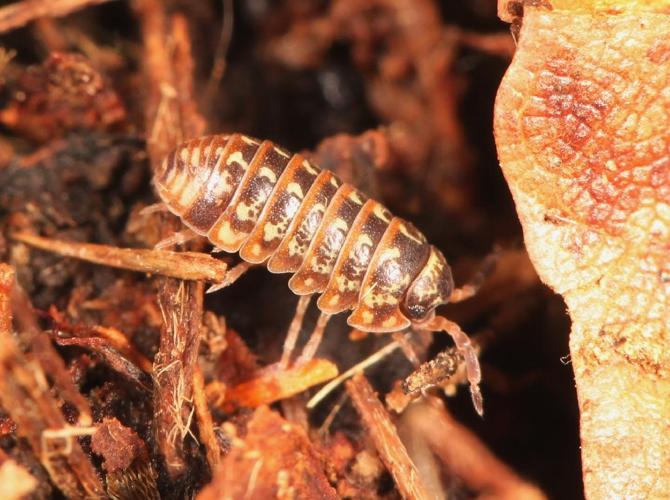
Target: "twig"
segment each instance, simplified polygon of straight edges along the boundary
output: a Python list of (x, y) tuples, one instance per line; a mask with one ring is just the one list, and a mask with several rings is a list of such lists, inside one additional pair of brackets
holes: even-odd
[(435, 499), (436, 495), (430, 491), (424, 483), (416, 467), (412, 462), (387, 412), (363, 374), (359, 374), (346, 383), (346, 389), (374, 444), (381, 459), (391, 474), (403, 498), (414, 499)]
[(201, 369), (197, 366), (194, 373), (193, 386), (193, 397), (200, 438), (206, 450), (207, 458), (211, 472), (215, 471), (221, 460), (221, 449), (214, 429), (214, 425), (212, 417), (207, 401), (204, 379)]
[(116, 268), (155, 274), (186, 280), (206, 281), (216, 283), (225, 281), (228, 268), (226, 263), (212, 257), (208, 254), (196, 252), (177, 252), (165, 250), (122, 248), (104, 245), (63, 241), (38, 236), (23, 232), (13, 233), (12, 238), (37, 248), (62, 255)]
[[(201, 282), (186, 282), (165, 278), (160, 285), (158, 299), (164, 321), (159, 350), (154, 361), (154, 395), (155, 413), (154, 428), (158, 447), (165, 458), (165, 465), (170, 476), (175, 479), (184, 474), (188, 468), (184, 451), (184, 439), (189, 433), (193, 413), (193, 379), (196, 368), (202, 325), (204, 287)], [(168, 20), (164, 4), (158, 0), (136, 0), (133, 7), (140, 18), (144, 47), (145, 76), (147, 87), (146, 111), (149, 160), (154, 169), (161, 163), (166, 154), (183, 139), (201, 134), (205, 123), (196, 110), (192, 81), (193, 63), (187, 23), (183, 16), (175, 15)], [(161, 230), (161, 237), (167, 237), (178, 229), (174, 221), (165, 218)]]
[(307, 404), (307, 409), (312, 409), (318, 405), (325, 397), (341, 384), (349, 378), (358, 373), (362, 373), (366, 368), (376, 363), (400, 347), (399, 341), (392, 341), (384, 347), (380, 349), (367, 358), (352, 367), (324, 386), (311, 398)]
[(22, 27), (36, 19), (44, 17), (61, 17), (86, 7), (101, 4), (110, 0), (29, 0), (16, 2), (1, 8), (0, 9), (0, 33), (4, 33), (11, 30)]
[(425, 440), (434, 453), (438, 456), (449, 472), (463, 481), (467, 487), (480, 494), (482, 498), (500, 498), (526, 500), (540, 500), (545, 498), (544, 494), (536, 487), (526, 482), (516, 475), (508, 466), (503, 463), (469, 430), (454, 420), (441, 400), (430, 398), (430, 400), (413, 404), (403, 414), (402, 425), (411, 434), (413, 439)]

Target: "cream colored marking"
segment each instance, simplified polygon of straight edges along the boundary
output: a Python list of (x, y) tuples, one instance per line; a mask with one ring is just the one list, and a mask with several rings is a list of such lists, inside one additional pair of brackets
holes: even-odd
[(340, 300), (340, 295), (338, 294), (333, 294), (330, 298), (327, 305), (331, 307), (337, 306), (339, 304)]
[(372, 322), (374, 319), (374, 314), (367, 310), (363, 310), (365, 311), (362, 311), (362, 319), (363, 319), (365, 323), (372, 323)]
[(247, 144), (252, 145), (259, 145), (261, 144), (257, 141), (247, 136), (243, 135), (241, 135), (241, 140)]
[(313, 175), (317, 175), (319, 174), (319, 170), (314, 167), (308, 160), (303, 160), (302, 165), (309, 173)]
[(282, 237), (285, 232), (287, 224), (287, 220), (284, 218), (276, 224), (269, 222), (265, 222), (263, 226), (263, 241), (269, 242)]
[(312, 285), (314, 283), (314, 279), (310, 277), (304, 280), (304, 285), (308, 287)]
[(217, 239), (214, 243), (225, 245), (230, 245), (236, 242), (238, 238), (237, 233), (233, 230), (231, 225), (229, 221), (224, 221), (219, 229), (217, 233)]
[(200, 146), (196, 146), (198, 147), (193, 148), (192, 153), (191, 151), (190, 163), (193, 167), (199, 164), (200, 158), (200, 152), (201, 154)]
[(187, 173), (183, 169), (176, 174), (174, 179), (172, 183), (168, 186), (167, 186), (169, 190), (173, 193), (178, 193), (181, 191), (185, 184), (189, 182), (189, 177)]
[(178, 202), (182, 206), (187, 207), (191, 205), (197, 198), (199, 194), (202, 187), (201, 183), (197, 181), (200, 181), (196, 178), (185, 184), (185, 188), (180, 192)]
[(249, 166), (247, 161), (245, 161), (242, 152), (236, 151), (228, 156), (226, 161), (226, 165), (231, 165), (232, 163), (236, 163), (246, 172)]
[(177, 171), (176, 164), (170, 171), (166, 179), (161, 183), (165, 186), (167, 186), (171, 184), (174, 180), (174, 178), (177, 174)]
[(262, 176), (268, 178), (273, 184), (277, 182), (277, 177), (274, 171), (267, 167), (262, 167), (258, 170), (257, 174), (258, 176)]
[(182, 163), (186, 164), (188, 160), (189, 156), (188, 155), (188, 150), (186, 147), (182, 147), (180, 150), (179, 156)]
[(360, 234), (356, 240), (354, 245), (356, 248), (361, 247), (371, 247), (373, 246), (373, 242), (370, 237), (366, 234)]
[(229, 193), (233, 191), (232, 175), (229, 170), (225, 170), (222, 172), (218, 171), (213, 174), (209, 181), (209, 197), (218, 201), (222, 197), (224, 193)]
[(333, 228), (336, 230), (340, 232), (347, 232), (349, 227), (346, 221), (338, 216), (333, 223)]
[(402, 223), (398, 225), (398, 227), (401, 233), (402, 233), (410, 239), (419, 243), (425, 243), (425, 240), (419, 238), (411, 234), (404, 223)]
[(355, 282), (350, 280), (342, 275), (337, 275), (335, 279), (337, 289), (342, 293), (349, 291), (355, 291), (357, 287)]
[(286, 186), (286, 192), (295, 196), (300, 199), (304, 199), (304, 195), (301, 187), (298, 183), (292, 182)]
[(358, 192), (354, 191), (352, 191), (348, 196), (349, 199), (353, 201), (357, 204), (362, 206), (364, 202)]
[(296, 237), (292, 237), (288, 244), (288, 254), (292, 257), (300, 254), (302, 249), (304, 248), (304, 246), (299, 244)]
[(373, 211), (374, 215), (376, 216), (383, 221), (388, 223), (391, 219), (387, 216), (389, 215), (385, 208), (381, 205), (377, 204), (375, 204)]
[(336, 178), (335, 177), (331, 177), (330, 181), (331, 185), (336, 186), (334, 187), (339, 187), (339, 184)]
[(382, 326), (385, 328), (389, 328), (396, 325), (397, 321), (397, 318), (394, 316), (392, 316), (390, 317), (384, 321), (383, 320)]
[(286, 158), (290, 158), (291, 156), (281, 149), (280, 148), (275, 146), (274, 148), (273, 148), (276, 153)]
[(260, 254), (261, 246), (257, 243), (252, 246), (251, 251), (252, 255), (257, 256)]
[(243, 221), (255, 221), (258, 215), (257, 211), (254, 205), (250, 205), (243, 202), (237, 204), (235, 212), (238, 220)]
[(364, 297), (361, 302), (369, 308), (373, 309), (382, 305), (395, 305), (399, 303), (399, 299), (389, 293), (383, 293), (381, 294), (369, 294)]
[(393, 259), (398, 259), (400, 256), (400, 250), (396, 247), (392, 247), (390, 248), (384, 249), (382, 253), (380, 254), (378, 262), (381, 264), (382, 263), (388, 260)]

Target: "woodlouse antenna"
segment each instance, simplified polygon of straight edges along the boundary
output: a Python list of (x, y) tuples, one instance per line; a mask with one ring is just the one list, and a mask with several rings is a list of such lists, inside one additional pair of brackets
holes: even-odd
[(483, 399), (479, 385), (481, 378), (481, 371), (477, 353), (468, 335), (462, 330), (458, 324), (449, 320), (442, 316), (436, 316), (419, 327), (422, 329), (433, 331), (443, 331), (449, 334), (452, 338), (457, 349), (464, 359), (467, 379), (470, 385), (470, 390), (473, 404), (478, 414), (483, 417)]

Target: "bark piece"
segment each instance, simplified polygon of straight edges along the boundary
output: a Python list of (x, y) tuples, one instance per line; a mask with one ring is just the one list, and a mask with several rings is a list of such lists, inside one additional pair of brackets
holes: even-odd
[(177, 278), (184, 280), (200, 280), (219, 283), (225, 280), (228, 269), (227, 264), (204, 253), (194, 252), (178, 252), (163, 250), (120, 248), (112, 246), (95, 244), (63, 241), (40, 237), (29, 233), (20, 232), (12, 234), (12, 238), (43, 250), (107, 266)]

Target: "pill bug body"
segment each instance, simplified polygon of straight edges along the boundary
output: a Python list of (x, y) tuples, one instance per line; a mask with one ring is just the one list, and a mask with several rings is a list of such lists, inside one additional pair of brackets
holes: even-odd
[(317, 303), (322, 312), (330, 315), (353, 309), (348, 319), (349, 325), (367, 332), (395, 332), (428, 318), (437, 306), (447, 302), (453, 289), (451, 271), (442, 254), (409, 222), (391, 215), (386, 208), (327, 171), (322, 171), (298, 154), (292, 155), (268, 141), (261, 141), (239, 134), (209, 136), (189, 141), (179, 146), (167, 157), (154, 177), (155, 187), (163, 202), (193, 231), (208, 238), (213, 245), (227, 252), (238, 252), (243, 260), (257, 264), (263, 263), (273, 273), (294, 273), (289, 282), (290, 290), (299, 295), (321, 294)]

